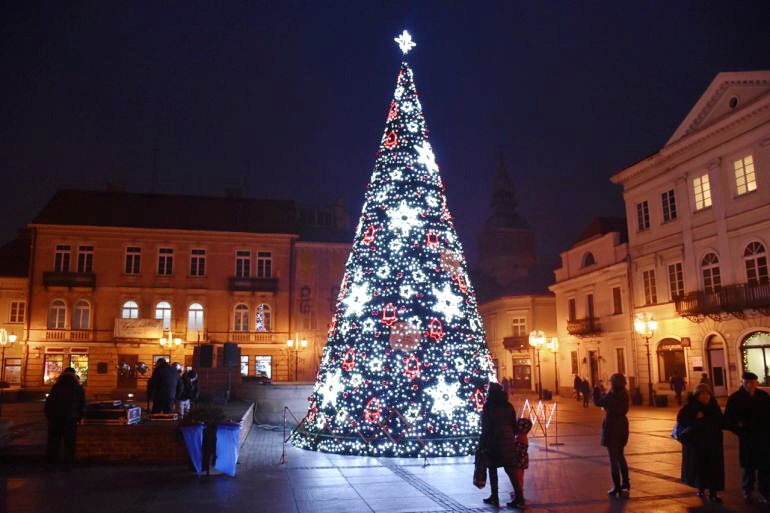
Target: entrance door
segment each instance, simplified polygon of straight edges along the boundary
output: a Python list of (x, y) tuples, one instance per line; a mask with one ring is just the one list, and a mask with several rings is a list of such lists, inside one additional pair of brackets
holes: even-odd
[(589, 357), (590, 379), (591, 384), (594, 385), (598, 382), (599, 378), (599, 362), (598, 358), (597, 351), (588, 351)]
[(138, 359), (137, 355), (118, 354), (118, 370), (117, 389), (135, 389), (137, 386), (137, 370), (136, 370)]
[(724, 350), (722, 349), (710, 349), (709, 354), (710, 374), (714, 387), (714, 394), (717, 396), (727, 396), (727, 389)]
[(512, 384), (513, 388), (531, 390), (532, 386), (531, 373), (531, 365), (513, 365)]

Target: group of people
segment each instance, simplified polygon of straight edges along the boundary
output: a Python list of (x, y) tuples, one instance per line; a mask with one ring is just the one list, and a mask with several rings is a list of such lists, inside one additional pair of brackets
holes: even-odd
[(197, 372), (190, 370), (183, 373), (181, 365), (176, 363), (170, 365), (164, 358), (159, 358), (153, 371), (152, 375), (147, 384), (147, 393), (148, 401), (152, 401), (151, 413), (171, 413), (175, 411), (181, 417), (185, 416), (191, 407), (191, 402), (198, 399), (199, 393)]
[(587, 378), (582, 378), (578, 375), (574, 375), (573, 386), (576, 399), (579, 403), (582, 400), (584, 408), (588, 408), (592, 397), (597, 394), (601, 394), (605, 392), (604, 383), (600, 380), (596, 382), (593, 386)]

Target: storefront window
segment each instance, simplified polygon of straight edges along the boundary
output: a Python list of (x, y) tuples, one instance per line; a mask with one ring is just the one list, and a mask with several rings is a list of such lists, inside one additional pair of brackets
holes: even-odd
[(6, 358), (4, 364), (3, 380), (12, 386), (21, 384), (21, 358)]
[(88, 377), (88, 366), (89, 368), (88, 355), (86, 354), (71, 354), (69, 366), (73, 368), (76, 374), (79, 378), (82, 385), (86, 385)]
[(64, 367), (64, 355), (60, 354), (46, 354), (44, 358), (44, 384), (53, 384), (62, 372)]
[(260, 376), (265, 376), (268, 378), (272, 378), (272, 356), (255, 356), (255, 375), (259, 377)]
[(248, 376), (249, 370), (249, 359), (248, 355), (242, 355), (240, 358), (240, 363), (241, 375), (244, 376)]
[(747, 336), (744, 340), (742, 346), (742, 355), (744, 371), (753, 372), (759, 377), (759, 381), (765, 386), (770, 386), (770, 373), (767, 366), (770, 365), (770, 333), (766, 332), (756, 332)]

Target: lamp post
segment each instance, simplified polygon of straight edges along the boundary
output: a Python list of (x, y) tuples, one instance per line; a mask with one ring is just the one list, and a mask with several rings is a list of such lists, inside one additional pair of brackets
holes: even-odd
[(173, 347), (178, 347), (182, 344), (182, 339), (178, 337), (174, 337), (170, 327), (166, 332), (165, 336), (159, 339), (159, 344), (163, 347), (168, 347), (169, 349), (173, 349)]
[(635, 315), (634, 328), (637, 333), (645, 339), (646, 350), (648, 369), (648, 402), (649, 406), (654, 406), (653, 388), (651, 366), (650, 340), (657, 329), (657, 322), (649, 312), (641, 312)]
[(546, 342), (546, 338), (543, 331), (537, 330), (530, 332), (528, 342), (529, 340), (529, 345), (533, 347), (536, 354), (536, 363), (538, 375), (538, 397), (541, 401), (543, 397), (542, 388), (542, 384), (540, 364), (540, 349)]
[[(2, 348), (2, 354), (0, 357), (0, 366), (2, 367), (0, 370), (0, 382), (4, 381), (5, 363), (5, 352), (6, 346), (14, 343), (17, 338), (15, 334), (9, 334), (5, 328), (0, 328), (0, 345)], [(2, 414), (2, 390), (0, 390), (0, 417)]]
[(294, 352), (295, 358), (295, 378), (294, 382), (298, 380), (298, 356), (299, 352), (306, 348), (309, 342), (304, 338), (300, 339), (298, 334), (295, 334), (296, 337), (288, 339), (286, 343), (289, 350)]
[(558, 367), (557, 356), (559, 349), (558, 337), (552, 337), (545, 345), (548, 350), (553, 354), (554, 362), (555, 391), (556, 395), (559, 395), (559, 390)]

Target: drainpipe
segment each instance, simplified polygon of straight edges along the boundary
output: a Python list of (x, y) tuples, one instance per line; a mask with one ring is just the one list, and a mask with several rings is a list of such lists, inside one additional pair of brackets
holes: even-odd
[(637, 381), (636, 383), (637, 387), (641, 388), (639, 383), (641, 375), (640, 374), (637, 347), (637, 337), (634, 327), (635, 305), (635, 293), (632, 269), (630, 252), (625, 258), (626, 264), (627, 280), (629, 300), (629, 308), (630, 310), (628, 318), (629, 322), (629, 330), (631, 337), (634, 373)]
[(33, 286), (34, 268), (36, 245), (37, 232), (36, 228), (31, 228), (30, 249), (29, 257), (28, 274), (27, 306), (26, 313), (26, 333), (23, 339), (25, 341), (24, 362), (21, 380), (21, 386), (23, 389), (26, 385), (26, 379), (28, 366), (29, 352), (29, 344), (31, 324), (31, 319), (33, 295)]

